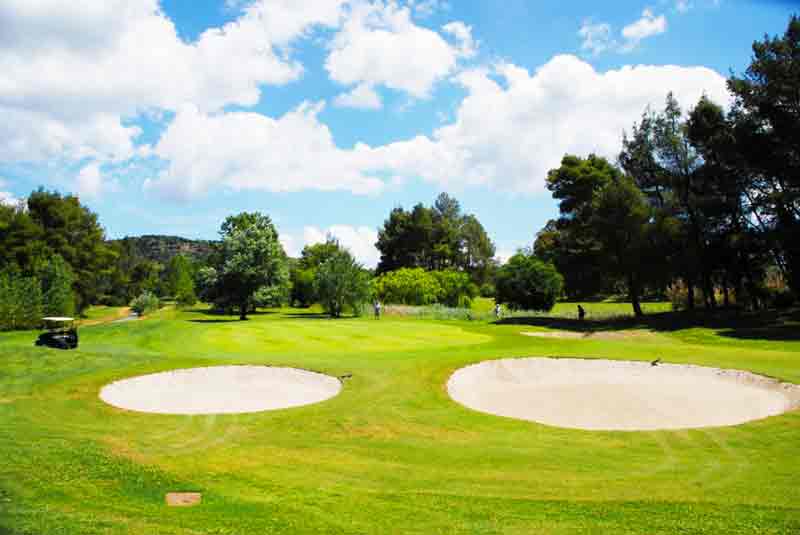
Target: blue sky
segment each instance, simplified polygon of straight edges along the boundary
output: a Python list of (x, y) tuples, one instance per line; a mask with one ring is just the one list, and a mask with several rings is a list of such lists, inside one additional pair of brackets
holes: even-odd
[(75, 193), (99, 216), (110, 237), (156, 233), (213, 239), (224, 216), (244, 210), (259, 210), (273, 217), (290, 254), (332, 232), (366, 264), (375, 264), (374, 235), (391, 208), (431, 202), (440, 191), (448, 191), (481, 220), (504, 257), (528, 243), (557, 209), (544, 186), (544, 177), (565, 153), (616, 155), (622, 133), (648, 105), (659, 106), (670, 89), (687, 108), (704, 93), (726, 104), (725, 76), (746, 69), (753, 40), (784, 32), (789, 17), (800, 5), (794, 1), (676, 0), (581, 2), (462, 0), (206, 0), (99, 0), (92, 2), (5, 0), (0, 7), (0, 127), (0, 200), (21, 199), (37, 186)]

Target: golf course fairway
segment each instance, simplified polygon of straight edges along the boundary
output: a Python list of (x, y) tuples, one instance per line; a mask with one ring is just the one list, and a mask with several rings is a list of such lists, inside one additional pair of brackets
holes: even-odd
[[(449, 377), (459, 368), (487, 360), (521, 357), (567, 357), (688, 364), (747, 371), (800, 384), (800, 340), (718, 326), (616, 332), (613, 337), (531, 337), (520, 333), (547, 330), (544, 325), (479, 321), (440, 321), (390, 317), (330, 319), (301, 309), (261, 311), (242, 323), (232, 316), (215, 316), (200, 308), (181, 312), (168, 307), (142, 320), (82, 327), (79, 350), (65, 351), (34, 347), (37, 332), (0, 333), (0, 534), (365, 534), (413, 533), (424, 534), (800, 534), (800, 412), (796, 410), (741, 425), (665, 431), (593, 431), (555, 427), (474, 411), (451, 400), (445, 387)], [(323, 401), (299, 407), (242, 414), (174, 415), (129, 411), (104, 403), (98, 395), (104, 386), (123, 379), (173, 370), (215, 366), (271, 366), (295, 368), (342, 379), (341, 392)], [(202, 492), (202, 502), (190, 507), (167, 507), (164, 496), (172, 492)]]

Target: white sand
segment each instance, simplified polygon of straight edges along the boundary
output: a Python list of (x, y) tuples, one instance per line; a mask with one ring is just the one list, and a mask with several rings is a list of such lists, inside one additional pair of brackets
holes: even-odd
[(595, 430), (639, 430), (678, 429), (734, 425), (775, 415), (800, 407), (800, 385), (784, 383), (748, 372), (686, 365), (664, 364), (653, 366), (648, 362), (538, 358), (487, 361), (457, 370), (447, 382), (448, 392), (455, 401), (478, 411), (562, 427)]
[(341, 382), (336, 378), (317, 373), (292, 368), (260, 366), (219, 366), (177, 370), (141, 376), (114, 382), (101, 389), (99, 398), (115, 407), (149, 413), (178, 414), (226, 414), (255, 412), (293, 407), (316, 403), (336, 396), (341, 389)]

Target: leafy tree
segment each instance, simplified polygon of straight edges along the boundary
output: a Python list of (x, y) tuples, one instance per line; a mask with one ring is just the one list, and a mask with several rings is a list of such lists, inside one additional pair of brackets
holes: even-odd
[(0, 269), (15, 267), (23, 273), (31, 274), (35, 266), (46, 260), (53, 253), (42, 240), (43, 229), (30, 215), (23, 205), (9, 206), (0, 203)]
[(493, 260), (495, 248), (476, 216), (462, 213), (458, 201), (445, 193), (441, 193), (431, 208), (419, 203), (408, 212), (401, 207), (393, 209), (379, 232), (377, 247), (381, 252), (381, 257), (377, 270), (379, 274), (403, 268), (423, 268), (429, 270), (457, 269), (468, 273), (474, 282), (480, 284), (488, 281), (495, 266)]
[(315, 291), (324, 310), (332, 317), (339, 318), (347, 306), (356, 314), (360, 314), (361, 307), (369, 298), (369, 275), (347, 250), (339, 248), (339, 250), (322, 263), (317, 270), (315, 280)]
[(602, 245), (597, 239), (592, 227), (591, 218), (594, 198), (603, 188), (620, 177), (621, 173), (605, 159), (594, 155), (584, 158), (565, 154), (559, 167), (550, 171), (547, 177), (547, 186), (555, 199), (559, 200), (560, 219), (550, 221), (538, 235), (533, 249), (534, 255), (546, 262), (552, 262), (565, 279), (565, 293), (571, 298), (584, 298), (596, 295), (614, 286), (616, 279), (614, 275), (603, 269), (603, 258)]
[(315, 290), (314, 283), (319, 266), (338, 253), (340, 248), (336, 240), (332, 236), (328, 236), (325, 242), (305, 246), (297, 263), (291, 270), (291, 287), (290, 302), (303, 307), (309, 306), (318, 300)]
[(104, 231), (98, 222), (97, 216), (79, 202), (77, 197), (71, 195), (63, 196), (56, 192), (49, 192), (39, 189), (30, 195), (27, 202), (29, 217), (42, 228), (41, 240), (51, 252), (59, 254), (70, 267), (75, 277), (73, 285), (77, 300), (76, 304), (79, 311), (96, 301), (99, 295), (99, 283), (102, 275), (108, 273), (114, 257), (113, 250), (106, 244)]
[(523, 253), (517, 253), (509, 259), (507, 263), (498, 269), (496, 280), (496, 302), (507, 306), (513, 310), (535, 310), (548, 311), (552, 309), (563, 290), (563, 279), (553, 265), (543, 262), (534, 256)]
[(304, 307), (311, 306), (316, 300), (316, 295), (314, 289), (314, 283), (316, 276), (316, 269), (304, 269), (298, 266), (291, 270), (291, 293), (290, 300), (293, 305)]
[(244, 213), (228, 217), (222, 225), (220, 233), (222, 239), (212, 259), (213, 264), (199, 273), (198, 277), (201, 283), (201, 296), (213, 302), (218, 308), (228, 309), (237, 309), (241, 320), (246, 320), (248, 312), (254, 307), (254, 297), (257, 291), (284, 284), (288, 277), (286, 255), (279, 241), (278, 233), (269, 217), (256, 212)]
[(653, 273), (647, 268), (654, 264), (650, 261), (656, 254), (651, 241), (651, 224), (652, 212), (642, 193), (629, 177), (622, 177), (604, 186), (597, 194), (592, 204), (593, 210), (590, 221), (597, 240), (601, 243), (605, 268), (622, 278), (625, 282), (635, 315), (643, 316), (640, 301), (643, 287)]
[(731, 116), (738, 147), (750, 176), (747, 192), (747, 201), (753, 204), (763, 228), (778, 245), (777, 262), (788, 278), (789, 284), (796, 294), (800, 291), (800, 229), (800, 97), (800, 18), (793, 15), (783, 36), (765, 37), (763, 41), (753, 43), (751, 63), (743, 75), (730, 77), (727, 87), (736, 98)]

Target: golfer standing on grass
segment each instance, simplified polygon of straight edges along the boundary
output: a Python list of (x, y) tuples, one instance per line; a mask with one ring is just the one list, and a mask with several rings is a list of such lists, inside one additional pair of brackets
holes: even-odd
[(496, 319), (498, 319), (498, 321), (501, 317), (501, 305), (498, 303), (496, 303), (494, 312), (495, 312)]
[(375, 319), (380, 319), (381, 309), (381, 305), (380, 301), (376, 300), (374, 305), (374, 309)]

